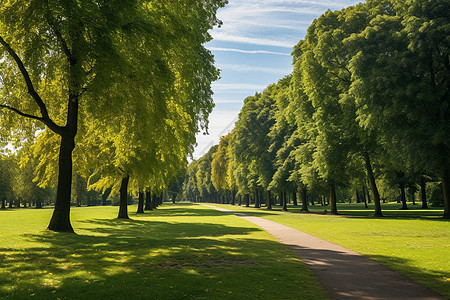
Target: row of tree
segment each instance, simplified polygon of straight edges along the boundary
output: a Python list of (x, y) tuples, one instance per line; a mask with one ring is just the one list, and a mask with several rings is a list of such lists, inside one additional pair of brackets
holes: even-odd
[(271, 193), (279, 196), (286, 210), (287, 194), (300, 195), (304, 210), (307, 210), (307, 195), (314, 198), (327, 196), (332, 214), (337, 214), (338, 196), (344, 199), (354, 195), (359, 202), (368, 188), (375, 207), (375, 216), (382, 216), (381, 202), (396, 186), (403, 204), (402, 208), (406, 208), (406, 188), (413, 194), (420, 188), (423, 207), (427, 207), (426, 182), (433, 182), (433, 190), (441, 190), (444, 207), (444, 218), (449, 218), (450, 183), (449, 178), (450, 154), (450, 65), (449, 61), (450, 11), (449, 2), (445, 0), (370, 0), (339, 11), (328, 11), (313, 22), (308, 29), (306, 37), (296, 45), (292, 54), (294, 67), (292, 74), (271, 85), (262, 93), (246, 98), (234, 130), (201, 158), (189, 165), (184, 186), (185, 196), (191, 199), (206, 199), (223, 194), (233, 202), (235, 195), (243, 196), (247, 204), (251, 196), (257, 208), (263, 198), (271, 208)]
[(207, 118), (213, 107), (211, 84), (219, 75), (210, 52), (202, 45), (211, 39), (208, 30), (221, 23), (216, 17), (216, 10), (225, 5), (227, 0), (198, 0), (189, 2), (174, 0), (115, 0), (111, 1), (20, 0), (1, 3), (0, 15), (0, 144), (12, 143), (16, 148), (24, 147), (23, 164), (36, 160), (35, 176), (41, 188), (57, 184), (55, 206), (48, 230), (73, 232), (70, 220), (70, 209), (73, 172), (85, 178), (90, 189), (104, 191), (110, 188), (120, 191), (121, 203), (119, 217), (127, 217), (126, 199), (129, 192), (150, 192), (159, 196), (187, 165), (186, 156), (192, 152), (196, 133), (207, 126)]

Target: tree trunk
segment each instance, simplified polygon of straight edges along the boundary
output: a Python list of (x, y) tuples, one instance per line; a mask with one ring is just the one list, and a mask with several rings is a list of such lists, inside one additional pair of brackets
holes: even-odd
[(270, 190), (267, 190), (267, 208), (268, 210), (272, 210), (272, 205), (271, 194)]
[(443, 218), (446, 219), (450, 219), (449, 211), (450, 189), (449, 175), (449, 171), (448, 169), (444, 169), (442, 172), (442, 186), (443, 190), (444, 206), (444, 211)]
[(307, 190), (305, 186), (303, 186), (301, 190), (301, 197), (302, 207), (301, 211), (304, 212), (309, 212), (308, 205), (307, 194)]
[(138, 206), (137, 213), (140, 214), (144, 213), (144, 193), (143, 191), (139, 191)]
[(336, 215), (338, 215), (337, 206), (336, 196), (336, 192), (334, 183), (330, 183), (330, 187), (329, 185), (330, 191), (330, 195), (329, 199), (330, 203), (331, 214)]
[(381, 205), (379, 193), (376, 184), (370, 160), (369, 154), (366, 151), (364, 154), (366, 169), (369, 179), (371, 189), (374, 201), (375, 207), (375, 214), (373, 214), (377, 217), (381, 217), (383, 216), (381, 208)]
[(234, 192), (231, 192), (231, 205), (233, 205), (234, 207), (235, 203), (235, 196), (236, 196)]
[(364, 203), (366, 210), (368, 207), (367, 200), (367, 196), (365, 195), (369, 195), (365, 192), (367, 192), (366, 189), (366, 185), (364, 179), (363, 182), (363, 186), (362, 184), (363, 190), (362, 199)]
[(244, 202), (246, 203), (246, 207), (249, 207), (250, 205), (250, 198), (249, 194), (245, 194), (244, 197)]
[(151, 195), (150, 191), (147, 190), (145, 194), (145, 205), (144, 210), (153, 210), (151, 200)]
[(156, 194), (153, 194), (152, 197), (152, 202), (151, 200), (152, 206), (152, 208), (155, 209), (157, 208), (157, 198)]
[(101, 197), (102, 197), (102, 206), (106, 206), (106, 202), (108, 198), (111, 193), (111, 188), (107, 188), (109, 189), (106, 189), (104, 193), (103, 193)]
[(406, 201), (405, 185), (402, 182), (400, 185), (401, 195), (401, 199), (402, 205), (401, 209), (403, 210), (407, 210), (408, 209)]
[(282, 210), (284, 211), (288, 211), (287, 206), (287, 193), (285, 189), (283, 189), (282, 194), (282, 206), (283, 206)]
[(254, 194), (255, 196), (255, 206), (253, 207), (258, 208), (262, 207), (261, 206), (260, 204), (261, 200), (260, 197), (258, 190), (259, 189), (256, 189)]
[(42, 203), (40, 199), (38, 199), (37, 201), (36, 199), (36, 204), (35, 208), (37, 209), (41, 209), (42, 207)]
[(161, 193), (159, 197), (158, 206), (159, 204), (159, 206), (163, 204), (164, 200), (164, 193)]
[(428, 209), (426, 193), (426, 183), (425, 178), (422, 174), (420, 181), (421, 193), (422, 207), (420, 208), (424, 209)]
[[(58, 232), (67, 232), (74, 233), (70, 220), (71, 188), (72, 182), (72, 153), (75, 146), (74, 137), (75, 139), (75, 133), (70, 134), (66, 131), (61, 137), (61, 141), (59, 157), (59, 169), (57, 191), (56, 199), (53, 214), (47, 229)], [(76, 119), (74, 124), (71, 125), (76, 127)], [(69, 114), (71, 112), (69, 104)], [(75, 109), (78, 110), (78, 105)]]
[(297, 191), (295, 188), (292, 194), (293, 204), (294, 206), (298, 206), (297, 197)]
[(412, 187), (408, 189), (409, 195), (410, 195), (410, 199), (412, 203), (412, 205), (416, 205), (415, 198), (415, 188), (412, 188)]
[(127, 190), (130, 176), (128, 175), (122, 179), (122, 181), (120, 189), (120, 205), (118, 217), (120, 219), (129, 219), (128, 214), (128, 209), (127, 211), (128, 206), (127, 201), (128, 195)]
[(175, 204), (176, 204), (176, 200), (177, 194), (174, 194), (172, 197), (172, 203)]
[(242, 197), (239, 193), (239, 201), (238, 205), (241, 206), (242, 204)]
[(1, 209), (6, 209), (6, 198), (2, 198), (2, 202)]

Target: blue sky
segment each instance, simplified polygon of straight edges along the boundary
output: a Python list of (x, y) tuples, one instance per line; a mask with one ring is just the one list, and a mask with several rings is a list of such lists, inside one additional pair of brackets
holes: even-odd
[(197, 134), (197, 146), (194, 153), (194, 159), (197, 159), (207, 152), (211, 146), (218, 143), (221, 136), (231, 132), (245, 98), (258, 92), (262, 92), (266, 86), (277, 81), (292, 72), (292, 59), (290, 55), (293, 47), (300, 40), (304, 38), (307, 29), (313, 20), (329, 9), (336, 10), (358, 3), (358, 0), (233, 0), (229, 0), (229, 4), (218, 12), (218, 16), (223, 22), (223, 27), (215, 28), (211, 33), (214, 39), (205, 46), (214, 53), (217, 68), (221, 69), (221, 79), (213, 84), (215, 108), (210, 117), (209, 130), (209, 135)]

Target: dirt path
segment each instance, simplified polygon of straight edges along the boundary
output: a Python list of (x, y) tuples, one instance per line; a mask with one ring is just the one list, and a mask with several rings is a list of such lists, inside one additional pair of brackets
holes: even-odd
[(258, 217), (254, 217), (230, 210), (209, 205), (205, 205), (216, 210), (233, 214), (257, 225), (272, 235), (281, 242), (285, 244), (299, 256), (310, 268), (328, 291), (331, 299), (446, 299), (421, 285), (410, 280), (396, 272), (353, 251), (284, 225)]

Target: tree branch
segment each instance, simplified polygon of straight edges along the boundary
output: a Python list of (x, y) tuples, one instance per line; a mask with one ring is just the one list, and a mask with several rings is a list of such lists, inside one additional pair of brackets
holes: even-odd
[(47, 21), (52, 28), (58, 40), (61, 44), (63, 51), (67, 58), (70, 64), (71, 63), (73, 62), (73, 56), (71, 51), (68, 46), (66, 41), (65, 40), (62, 36), (61, 32), (58, 29), (54, 20), (48, 11), (47, 10), (46, 17)]
[(54, 123), (50, 118), (45, 104), (39, 95), (35, 90), (28, 72), (25, 67), (22, 61), (17, 54), (4, 39), (0, 35), (0, 43), (15, 61), (22, 75), (27, 86), (28, 92), (32, 97), (40, 109), (42, 117), (38, 119), (45, 124), (53, 131), (58, 134), (62, 134), (64, 128)]
[(27, 118), (33, 119), (37, 120), (42, 121), (42, 118), (37, 116), (31, 115), (23, 112), (17, 109), (7, 105), (0, 104), (1, 109), (2, 108), (5, 108), (15, 112), (16, 113)]

